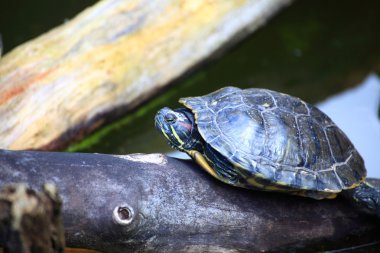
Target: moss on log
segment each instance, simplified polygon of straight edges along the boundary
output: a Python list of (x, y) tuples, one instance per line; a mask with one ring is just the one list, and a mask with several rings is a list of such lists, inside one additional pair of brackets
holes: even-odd
[(44, 149), (51, 150), (65, 147), (73, 139), (80, 138), (106, 122), (137, 106), (160, 89), (215, 53), (245, 36), (261, 25), (278, 10), (291, 0), (273, 0), (189, 1), (166, 0), (154, 1), (142, 1), (103, 0), (84, 11), (72, 20), (29, 42), (18, 47), (0, 59), (0, 122), (0, 148), (11, 149)]
[[(28, 182), (33, 188), (48, 180), (58, 186), (64, 203), (63, 216), (68, 247), (92, 249), (104, 252), (277, 252), (312, 252), (337, 249), (375, 243), (380, 240), (380, 221), (374, 217), (358, 212), (343, 198), (320, 201), (281, 194), (253, 191), (232, 187), (215, 180), (192, 162), (174, 159), (160, 154), (140, 154), (121, 156), (93, 154), (7, 151), (0, 151), (0, 185), (21, 181)], [(380, 186), (380, 181), (376, 180), (371, 182)]]

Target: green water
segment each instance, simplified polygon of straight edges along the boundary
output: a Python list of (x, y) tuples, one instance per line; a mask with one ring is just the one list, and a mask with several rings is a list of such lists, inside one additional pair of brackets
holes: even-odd
[(264, 27), (217, 59), (210, 62), (176, 83), (139, 109), (130, 113), (122, 119), (102, 128), (81, 142), (70, 147), (68, 151), (111, 153), (122, 154), (140, 152), (145, 153), (171, 151), (162, 137), (154, 128), (153, 119), (157, 110), (163, 106), (176, 107), (180, 106), (177, 102), (180, 97), (202, 95), (224, 86), (232, 85), (244, 88), (253, 87), (262, 87), (276, 90), (292, 94), (312, 103), (316, 102), (358, 83), (371, 71), (380, 71), (380, 35), (378, 26), (380, 22), (380, 16), (378, 12), (380, 5), (379, 1), (347, 1), (324, 1), (310, 0), (297, 2), (273, 19)]

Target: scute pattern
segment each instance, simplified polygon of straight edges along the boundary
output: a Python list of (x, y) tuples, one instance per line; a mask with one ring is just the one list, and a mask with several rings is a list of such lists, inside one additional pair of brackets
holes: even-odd
[(364, 179), (366, 173), (362, 159), (352, 144), (343, 132), (334, 124), (330, 118), (315, 107), (297, 98), (285, 94), (263, 89), (249, 89), (243, 90), (233, 87), (227, 87), (207, 95), (198, 97), (183, 98), (179, 101), (194, 112), (199, 131), (205, 141), (235, 165), (255, 177), (267, 180), (275, 184), (289, 186), (293, 188), (317, 191), (338, 192), (344, 189), (352, 188)]

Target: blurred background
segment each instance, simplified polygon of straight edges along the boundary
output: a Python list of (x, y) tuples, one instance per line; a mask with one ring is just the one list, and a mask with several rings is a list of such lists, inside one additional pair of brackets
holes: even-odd
[[(297, 96), (310, 103), (316, 104), (332, 118), (348, 135), (365, 159), (370, 176), (380, 177), (380, 109), (380, 84), (378, 76), (380, 72), (380, 34), (379, 30), (380, 18), (380, 2), (372, 0), (357, 1), (351, 0), (343, 1), (309, 0), (307, 1), (296, 1), (289, 7), (283, 10), (255, 33), (223, 54), (182, 78), (142, 106), (114, 122), (105, 126), (83, 140), (70, 146), (67, 151), (122, 154), (133, 153), (172, 152), (163, 137), (154, 129), (153, 119), (157, 110), (164, 106), (175, 108), (179, 106), (177, 102), (180, 97), (202, 95), (228, 85), (238, 86), (242, 88), (259, 87), (271, 89)], [(31, 1), (16, 1), (1, 2), (0, 13), (0, 31), (2, 35), (5, 53), (22, 43), (33, 38), (70, 19), (97, 1), (83, 0), (53, 1), (49, 0)]]

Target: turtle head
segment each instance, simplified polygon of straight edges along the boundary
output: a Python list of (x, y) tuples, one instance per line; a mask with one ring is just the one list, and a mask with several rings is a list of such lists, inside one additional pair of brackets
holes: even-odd
[(189, 109), (185, 108), (181, 108), (173, 110), (169, 108), (165, 107), (158, 111), (155, 117), (155, 125), (158, 130), (161, 131), (168, 141), (170, 146), (180, 151), (184, 152), (188, 150), (197, 149), (201, 148), (201, 138), (198, 132), (195, 122), (194, 115)]

